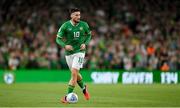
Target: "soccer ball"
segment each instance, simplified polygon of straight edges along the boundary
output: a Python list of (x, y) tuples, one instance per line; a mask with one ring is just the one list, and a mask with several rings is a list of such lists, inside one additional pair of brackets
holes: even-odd
[(76, 93), (69, 93), (66, 98), (67, 102), (70, 103), (77, 103), (78, 101), (78, 97)]

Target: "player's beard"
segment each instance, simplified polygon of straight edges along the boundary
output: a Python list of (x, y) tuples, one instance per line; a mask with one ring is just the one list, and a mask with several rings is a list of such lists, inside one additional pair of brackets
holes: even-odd
[(76, 19), (78, 20), (74, 20), (74, 21), (76, 24), (80, 22), (80, 19)]

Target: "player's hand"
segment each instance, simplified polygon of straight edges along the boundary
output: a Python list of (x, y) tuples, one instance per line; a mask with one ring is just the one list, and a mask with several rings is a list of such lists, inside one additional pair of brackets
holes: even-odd
[(70, 51), (74, 50), (72, 49), (74, 48), (70, 45), (66, 45), (65, 48), (65, 50)]
[(85, 44), (81, 44), (80, 49), (82, 50), (86, 49), (86, 45)]

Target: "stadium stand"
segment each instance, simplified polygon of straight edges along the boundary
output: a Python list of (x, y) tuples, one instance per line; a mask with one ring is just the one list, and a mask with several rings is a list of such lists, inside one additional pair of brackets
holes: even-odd
[(85, 0), (87, 1), (79, 0), (32, 0), (28, 1), (20, 0), (2, 0), (0, 4), (0, 69), (23, 69), (21, 68), (29, 69), (33, 68), (62, 69), (67, 69), (64, 56), (64, 49), (58, 46), (55, 41), (56, 34), (61, 24), (69, 18), (68, 9), (72, 7), (78, 7), (82, 9), (82, 19), (88, 22), (92, 31), (92, 39), (88, 47), (88, 51), (85, 62), (85, 67), (89, 69), (123, 69), (127, 70), (136, 69), (159, 70), (161, 69), (172, 70), (180, 70), (180, 11), (180, 1), (178, 0), (124, 0)]

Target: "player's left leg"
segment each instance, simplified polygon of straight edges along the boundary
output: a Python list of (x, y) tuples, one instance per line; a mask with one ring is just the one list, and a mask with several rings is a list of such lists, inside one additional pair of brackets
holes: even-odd
[(83, 66), (84, 59), (85, 55), (85, 53), (78, 53), (75, 55), (75, 59), (74, 59), (76, 62), (75, 61), (73, 65), (72, 63), (72, 67), (76, 67), (78, 69), (77, 80), (78, 85), (82, 88), (80, 89), (84, 89), (85, 87), (85, 86), (83, 82), (81, 74), (80, 75), (79, 71)]
[[(82, 89), (84, 96), (86, 100), (89, 100), (90, 96), (88, 90), (87, 89), (87, 85), (85, 85), (82, 79), (82, 77), (80, 73), (79, 72), (78, 70), (77, 78), (77, 82), (81, 89)], [(79, 71), (83, 66), (84, 61), (85, 53), (78, 53), (75, 55), (75, 59), (73, 60), (77, 61), (73, 63), (75, 64), (72, 64), (72, 67), (76, 67)]]
[(82, 79), (82, 77), (80, 73), (78, 73), (77, 78), (77, 82), (81, 89), (84, 89), (85, 87), (84, 83)]
[(87, 85), (85, 85), (82, 79), (82, 77), (80, 73), (78, 73), (77, 80), (78, 85), (79, 85), (83, 92), (85, 99), (88, 100), (90, 99), (90, 95), (87, 88)]

